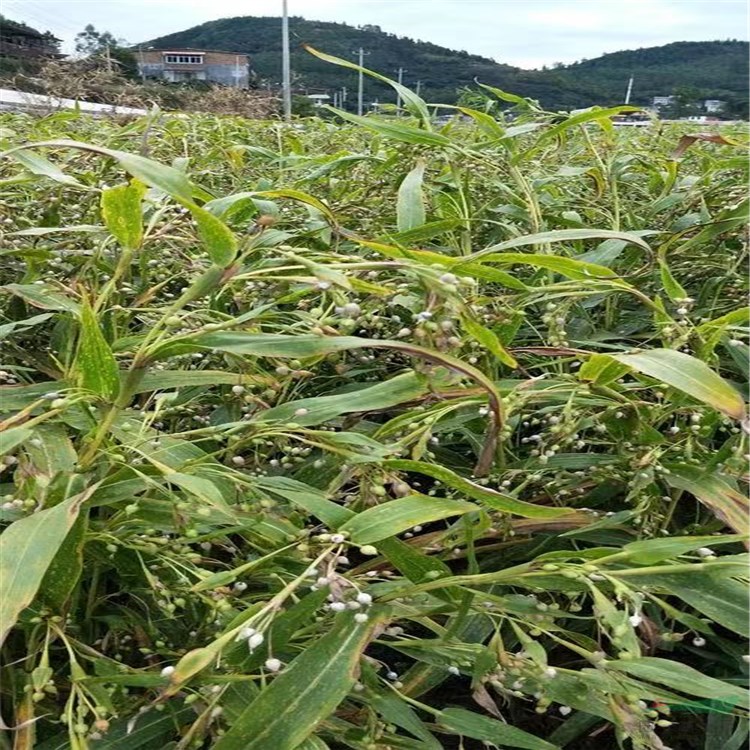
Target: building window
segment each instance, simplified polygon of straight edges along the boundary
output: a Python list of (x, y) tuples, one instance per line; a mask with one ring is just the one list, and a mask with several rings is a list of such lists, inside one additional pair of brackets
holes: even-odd
[(203, 55), (186, 55), (168, 54), (164, 56), (166, 63), (179, 64), (203, 64)]

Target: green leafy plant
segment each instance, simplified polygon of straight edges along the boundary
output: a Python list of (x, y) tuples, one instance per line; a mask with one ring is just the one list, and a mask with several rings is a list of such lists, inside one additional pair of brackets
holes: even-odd
[(747, 737), (747, 500), (742, 485), (748, 322), (743, 300), (743, 133), (693, 141), (674, 156), (683, 131), (673, 127), (644, 132), (613, 129), (610, 108), (562, 116), (500, 91), (489, 92), (514, 103), (513, 119), (468, 107), (439, 129), (426, 101), (399, 88), (409, 116), (313, 120), (297, 126), (205, 116), (144, 118), (123, 125), (74, 115), (2, 115), (2, 320), (0, 610), (2, 649), (1, 708), (8, 748), (270, 748), (285, 750), (470, 747), (663, 749), (739, 747)]

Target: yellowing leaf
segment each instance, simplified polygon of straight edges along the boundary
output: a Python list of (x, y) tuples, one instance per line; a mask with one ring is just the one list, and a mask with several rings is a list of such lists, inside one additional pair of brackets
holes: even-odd
[(117, 240), (122, 247), (130, 250), (137, 249), (141, 244), (143, 233), (141, 202), (146, 189), (144, 185), (134, 181), (127, 185), (122, 185), (105, 189), (101, 196), (101, 210), (104, 221), (109, 231)]
[(90, 304), (85, 300), (81, 307), (80, 320), (81, 327), (77, 352), (74, 364), (74, 369), (79, 387), (92, 391), (104, 399), (112, 401), (118, 396), (120, 388), (120, 378), (118, 365), (110, 347), (102, 334), (99, 322)]

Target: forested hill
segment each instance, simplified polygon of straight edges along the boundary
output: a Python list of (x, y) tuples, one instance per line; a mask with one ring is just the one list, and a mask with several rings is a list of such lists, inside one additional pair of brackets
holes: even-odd
[[(747, 99), (748, 61), (748, 43), (739, 41), (679, 42), (663, 46), (609, 54), (602, 57), (548, 70), (524, 70), (469, 53), (386, 33), (376, 26), (353, 27), (346, 24), (312, 21), (293, 16), (290, 20), (292, 62), (296, 88), (331, 92), (345, 86), (351, 91), (356, 87), (356, 75), (351, 71), (322, 62), (301, 49), (304, 43), (331, 54), (353, 60), (353, 51), (361, 46), (368, 52), (365, 66), (395, 78), (398, 66), (405, 68), (404, 83), (413, 88), (417, 80), (421, 81), (422, 93), (428, 101), (450, 103), (455, 101), (457, 89), (473, 84), (474, 79), (538, 100), (547, 108), (556, 109), (622, 103), (630, 73), (635, 76), (633, 103), (647, 104), (653, 95), (669, 95), (681, 90), (690, 90), (698, 98)], [(281, 44), (281, 19), (246, 16), (216, 20), (142, 44), (158, 48), (189, 47), (224, 50), (250, 54), (252, 67), (260, 80), (275, 86), (279, 84)], [(368, 78), (366, 100), (392, 100), (391, 91)]]

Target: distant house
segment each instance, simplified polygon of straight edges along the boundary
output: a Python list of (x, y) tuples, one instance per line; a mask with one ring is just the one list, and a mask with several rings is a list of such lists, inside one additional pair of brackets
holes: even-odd
[(60, 40), (48, 33), (42, 33), (24, 24), (0, 18), (0, 58), (26, 59), (55, 58), (63, 57), (59, 51)]
[(704, 108), (707, 113), (717, 113), (721, 112), (727, 102), (720, 100), (705, 100), (704, 104)]
[(321, 107), (331, 99), (330, 95), (326, 94), (307, 94), (307, 98), (313, 101), (315, 107)]
[(675, 96), (655, 96), (652, 100), (652, 105), (656, 107), (671, 106), (675, 101)]
[(170, 82), (206, 81), (241, 88), (249, 88), (249, 60), (247, 55), (218, 51), (189, 48), (179, 48), (166, 50), (138, 49), (136, 55), (140, 74), (145, 78), (158, 79)]

